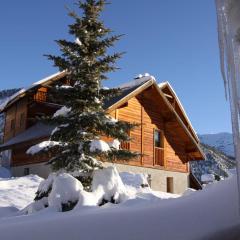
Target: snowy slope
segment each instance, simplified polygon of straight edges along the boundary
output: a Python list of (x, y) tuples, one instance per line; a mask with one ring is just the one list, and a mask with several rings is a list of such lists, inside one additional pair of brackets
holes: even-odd
[(227, 177), (229, 169), (235, 168), (235, 160), (232, 158), (227, 156), (213, 147), (211, 147), (205, 144), (202, 144), (201, 147), (206, 157), (205, 161), (193, 161), (190, 163), (191, 167), (191, 169), (194, 174), (198, 179), (200, 182), (201, 176), (201, 175), (208, 174), (213, 174), (223, 178)]
[(57, 212), (52, 209), (45, 209), (35, 214), (22, 216), (4, 218), (0, 219), (0, 225), (1, 239), (8, 240), (18, 239), (19, 240), (51, 240), (55, 239), (60, 240), (67, 240), (65, 239), (77, 240), (81, 239), (88, 240), (98, 239), (99, 240), (144, 240), (149, 239), (168, 240), (190, 240), (211, 239), (212, 234), (230, 228), (239, 222), (238, 210), (237, 206), (236, 181), (235, 177), (210, 185), (201, 191), (194, 192), (189, 195), (174, 199), (164, 199), (148, 197), (146, 194), (141, 197), (129, 200), (121, 204), (108, 204), (102, 207), (90, 207), (78, 209), (63, 213)]
[(230, 133), (219, 133), (215, 134), (207, 134), (199, 135), (200, 141), (203, 143), (216, 148), (217, 149), (229, 156), (234, 156), (234, 148), (232, 134)]

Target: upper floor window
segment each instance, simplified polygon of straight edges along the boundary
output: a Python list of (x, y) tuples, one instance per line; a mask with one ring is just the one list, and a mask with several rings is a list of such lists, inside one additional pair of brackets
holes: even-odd
[(159, 148), (163, 148), (163, 141), (162, 132), (160, 130), (154, 129), (154, 146)]
[(12, 119), (11, 122), (11, 126), (10, 124), (11, 130), (12, 131), (16, 130), (15, 129), (15, 119)]
[(25, 122), (25, 113), (21, 113), (20, 118), (20, 127), (23, 127)]

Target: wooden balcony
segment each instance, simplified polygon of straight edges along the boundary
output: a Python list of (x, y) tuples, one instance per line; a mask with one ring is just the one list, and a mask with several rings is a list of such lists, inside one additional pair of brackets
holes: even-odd
[(120, 147), (121, 149), (126, 150), (130, 150), (130, 142), (121, 142)]
[(34, 94), (34, 98), (33, 96), (34, 101), (39, 102), (47, 102), (47, 92), (46, 91), (42, 91), (38, 90), (36, 94)]
[(163, 166), (164, 166), (164, 149), (162, 148), (154, 147), (154, 165)]

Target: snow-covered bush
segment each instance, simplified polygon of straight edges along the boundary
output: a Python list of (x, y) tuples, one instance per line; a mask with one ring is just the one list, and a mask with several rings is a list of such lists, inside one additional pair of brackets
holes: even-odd
[[(144, 189), (140, 187), (147, 184), (147, 175), (141, 174), (126, 173), (121, 173), (122, 178), (120, 176), (115, 166), (111, 166), (106, 168), (97, 170), (93, 173), (91, 188), (89, 191), (85, 191), (81, 182), (77, 178), (67, 173), (53, 173), (49, 175), (49, 177), (41, 182), (36, 193), (35, 202), (31, 203), (25, 210), (28, 215), (43, 209), (49, 207), (57, 211), (68, 211), (74, 209), (76, 210), (85, 207), (96, 207), (101, 206), (107, 203), (111, 203), (118, 204), (137, 197), (137, 194), (144, 194)], [(147, 194), (151, 194), (151, 188), (145, 188)], [(123, 184), (122, 177), (125, 183)]]
[(48, 202), (49, 206), (54, 208), (58, 210), (58, 211), (62, 211), (71, 210), (77, 203), (79, 198), (79, 194), (82, 189), (83, 191), (83, 187), (80, 181), (79, 181), (75, 178), (69, 174), (65, 173), (62, 173), (55, 177), (55, 178), (52, 185), (52, 189), (48, 197)]
[(74, 177), (69, 174), (65, 173), (56, 174), (52, 172), (47, 179), (41, 182), (36, 193), (35, 202), (34, 202), (28, 206), (27, 210), (28, 214), (40, 210), (46, 207), (51, 207), (59, 211), (64, 211), (71, 210), (77, 203), (80, 195), (80, 191), (83, 191), (83, 187), (80, 181), (79, 181)]
[(107, 168), (95, 171), (93, 176), (92, 187), (92, 191), (94, 192), (98, 192), (102, 191), (103, 192), (101, 205), (107, 202), (118, 203), (122, 201), (127, 198), (126, 189), (118, 172), (116, 168), (117, 167), (107, 167)]
[(56, 175), (53, 173), (49, 175), (47, 179), (43, 180), (39, 185), (38, 189), (36, 193), (36, 196), (34, 200), (36, 200), (36, 201), (41, 199), (45, 197), (48, 197), (49, 194), (52, 189), (52, 185), (55, 177)]

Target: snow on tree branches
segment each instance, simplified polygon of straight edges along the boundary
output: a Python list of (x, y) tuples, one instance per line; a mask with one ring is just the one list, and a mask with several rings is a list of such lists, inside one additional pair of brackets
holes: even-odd
[[(121, 121), (113, 120), (107, 115), (104, 109), (104, 102), (120, 93), (120, 89), (107, 89), (102, 87), (102, 81), (108, 79), (106, 73), (117, 70), (115, 62), (121, 57), (122, 53), (107, 54), (108, 48), (114, 46), (114, 43), (120, 39), (121, 35), (111, 35), (111, 29), (105, 27), (103, 22), (100, 18), (100, 14), (106, 4), (106, 0), (87, 0), (84, 2), (78, 0), (77, 5), (82, 11), (82, 16), (80, 16), (74, 11), (69, 11), (69, 16), (73, 18), (74, 23), (69, 26), (69, 33), (72, 37), (73, 41), (63, 40), (56, 41), (61, 51), (61, 56), (47, 55), (48, 59), (53, 61), (60, 71), (66, 71), (71, 87), (66, 87), (56, 86), (52, 91), (54, 94), (54, 98), (63, 107), (55, 113), (53, 117), (47, 119), (47, 123), (57, 126), (51, 136), (50, 141), (61, 143), (63, 144), (48, 146), (47, 150), (52, 157), (49, 162), (52, 166), (53, 170), (64, 170), (70, 172), (78, 170), (91, 176), (93, 170), (101, 167), (101, 163), (97, 160), (107, 160), (114, 161), (119, 159), (126, 160), (137, 156), (139, 154), (124, 150), (119, 148), (119, 142), (124, 141), (131, 141), (128, 132), (137, 125)], [(105, 136), (111, 139), (116, 139), (114, 143), (110, 145), (101, 140), (101, 136)]]

